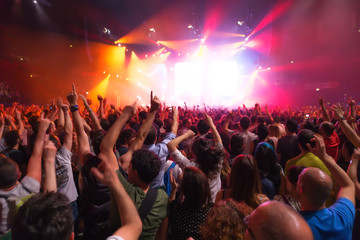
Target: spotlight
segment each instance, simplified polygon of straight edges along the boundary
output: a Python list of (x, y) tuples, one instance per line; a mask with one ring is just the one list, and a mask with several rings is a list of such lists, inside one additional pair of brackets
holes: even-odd
[(185, 54), (188, 56), (191, 54), (189, 53)]
[(193, 27), (190, 23), (188, 26), (188, 29), (193, 29)]
[(149, 31), (151, 32), (155, 32), (155, 29), (154, 28), (150, 28)]
[(72, 48), (72, 45), (69, 45), (70, 48)]
[(202, 38), (201, 41), (203, 44), (205, 41), (205, 39)]
[(23, 61), (23, 58), (20, 58), (21, 61)]
[(107, 73), (105, 72), (107, 71), (103, 71), (103, 74)]
[(291, 64), (295, 63), (293, 62), (295, 61), (290, 61)]
[(237, 23), (240, 27), (241, 26), (244, 24), (244, 21), (237, 21)]
[(151, 55), (154, 57), (155, 57), (155, 54)]
[(110, 34), (110, 29), (109, 29), (105, 27), (103, 29), (103, 33), (106, 34)]
[(86, 92), (86, 95), (90, 94), (88, 93), (90, 92)]
[(248, 41), (250, 39), (247, 37), (246, 36), (245, 41)]
[(260, 70), (263, 68), (260, 66), (257, 68)]
[(121, 46), (120, 42), (119, 44), (116, 45), (120, 47), (121, 47)]
[(146, 53), (145, 57), (147, 58), (148, 56)]
[(116, 77), (118, 78), (119, 76), (117, 73)]
[(32, 2), (35, 4), (37, 4), (37, 1), (35, 0)]
[(316, 91), (320, 91), (320, 89), (318, 88), (316, 88)]
[(267, 70), (271, 70), (271, 67), (268, 67)]
[(182, 53), (178, 53), (178, 56), (182, 55), (180, 54)]

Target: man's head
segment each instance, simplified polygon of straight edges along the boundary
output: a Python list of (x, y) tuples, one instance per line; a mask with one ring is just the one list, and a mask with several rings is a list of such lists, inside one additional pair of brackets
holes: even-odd
[(335, 129), (334, 123), (333, 125), (331, 122), (325, 121), (320, 124), (320, 128), (319, 130), (321, 135), (325, 138), (330, 138), (333, 133)]
[(13, 160), (6, 158), (6, 156), (2, 154), (0, 154), (0, 189), (6, 189), (11, 187), (14, 186), (18, 179), (21, 175), (18, 166)]
[(294, 119), (289, 119), (288, 121), (287, 119), (286, 126), (286, 130), (290, 133), (295, 133), (297, 132), (298, 124), (296, 120)]
[(247, 117), (245, 116), (240, 119), (240, 124), (241, 128), (245, 131), (249, 128), (250, 124), (250, 119)]
[(59, 193), (49, 192), (47, 193), (39, 193), (27, 200), (19, 209), (15, 217), (13, 226), (12, 227), (12, 239), (17, 240), (21, 240), (25, 239), (32, 240), (43, 240), (47, 239), (56, 240), (66, 240), (72, 238), (73, 226), (73, 217), (72, 210), (68, 202), (67, 197)]
[(242, 153), (244, 148), (244, 141), (242, 135), (238, 133), (233, 135), (232, 136), (230, 140), (230, 150), (233, 155), (237, 155)]
[(20, 139), (19, 132), (17, 130), (13, 130), (8, 132), (4, 135), (5, 142), (7, 147), (12, 148), (17, 145), (20, 141)]
[(308, 143), (313, 147), (314, 147), (316, 143), (313, 141), (310, 140), (314, 138), (314, 132), (310, 130), (306, 129), (302, 129), (297, 135), (297, 140), (301, 150), (307, 152), (308, 150), (307, 143)]
[(189, 129), (192, 125), (192, 123), (191, 119), (187, 118), (184, 118), (183, 122), (183, 126)]
[(328, 197), (330, 197), (332, 190), (332, 181), (329, 175), (317, 168), (310, 167), (303, 170), (299, 176), (297, 187), (298, 194), (300, 198), (300, 202), (304, 210), (316, 210), (320, 209), (325, 206), (325, 202)]
[(161, 162), (158, 156), (154, 153), (148, 150), (143, 149), (139, 149), (133, 153), (129, 171), (129, 182), (134, 183), (136, 183), (138, 179), (139, 180), (143, 183), (148, 184), (150, 184), (155, 178), (159, 173), (161, 165)]
[(144, 141), (145, 146), (146, 145), (150, 145), (155, 144), (157, 137), (157, 131), (155, 127), (153, 125), (150, 129), (146, 138)]
[(247, 229), (245, 235), (246, 240), (254, 239), (271, 240), (275, 239), (280, 240), (301, 240), (305, 239), (309, 240), (313, 239), (312, 231), (307, 223), (304, 218), (284, 203), (277, 201), (270, 201), (260, 205), (260, 206), (247, 217), (245, 219), (245, 224), (247, 225)]
[(210, 128), (207, 124), (202, 118), (201, 121), (200, 119), (197, 125), (198, 132), (202, 135), (207, 133), (210, 129)]

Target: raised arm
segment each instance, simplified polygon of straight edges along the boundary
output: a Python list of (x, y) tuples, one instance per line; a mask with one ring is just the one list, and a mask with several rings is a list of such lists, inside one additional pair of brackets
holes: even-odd
[(173, 119), (172, 125), (171, 128), (171, 132), (175, 134), (176, 135), (178, 130), (178, 126), (179, 122), (178, 117), (178, 109), (176, 107), (172, 107)]
[(73, 136), (72, 137), (73, 131), (73, 124), (70, 117), (68, 104), (67, 106), (65, 103), (61, 108), (63, 112), (64, 116), (65, 123), (64, 127), (65, 133), (64, 138), (63, 147), (70, 151), (71, 151), (72, 146), (72, 142)]
[(222, 131), (228, 135), (229, 137), (231, 134), (231, 133), (235, 132), (233, 131), (228, 128), (229, 124), (233, 117), (233, 113), (232, 112), (228, 112), (230, 113), (228, 114), (225, 122), (223, 126), (222, 127)]
[(84, 105), (87, 110), (89, 114), (89, 116), (92, 121), (94, 125), (95, 130), (99, 130), (103, 128), (101, 126), (99, 120), (94, 112), (88, 103), (87, 98), (86, 100), (85, 96), (79, 94), (80, 97), (83, 101)]
[(209, 126), (212, 132), (213, 136), (215, 142), (218, 143), (222, 144), (222, 141), (220, 136), (217, 130), (215, 125), (214, 124), (212, 119), (209, 115), (205, 113), (204, 115), (204, 119), (205, 121)]
[(46, 192), (52, 191), (55, 192), (57, 191), (56, 177), (55, 166), (55, 158), (57, 150), (53, 142), (48, 140), (48, 135), (44, 145), (44, 147), (42, 157), (43, 158), (44, 172), (43, 191)]
[(133, 202), (127, 193), (120, 181), (109, 160), (102, 154), (99, 155), (104, 164), (104, 171), (102, 174), (97, 168), (92, 168), (92, 172), (99, 181), (103, 184), (109, 186), (115, 198), (117, 205), (122, 225), (113, 235), (122, 237), (122, 239), (131, 240), (136, 240), (140, 236), (142, 229), (142, 223), (137, 210)]
[(3, 114), (4, 113), (0, 113), (0, 141), (2, 138), (5, 124)]
[(269, 106), (265, 105), (265, 111), (271, 123), (275, 122), (274, 121), (274, 120), (272, 116), (269, 112), (268, 109), (268, 107)]
[(153, 93), (151, 90), (150, 100), (151, 98), (151, 106), (150, 111), (142, 125), (140, 127), (138, 131), (137, 135), (135, 139), (131, 144), (129, 149), (127, 153), (120, 157), (120, 164), (122, 168), (126, 171), (128, 167), (132, 157), (133, 152), (141, 148), (146, 137), (152, 125), (155, 118), (156, 113), (160, 105), (160, 101), (158, 97), (153, 97)]
[(341, 108), (340, 104), (332, 106), (332, 110), (334, 111), (335, 116), (339, 121), (342, 129), (344, 133), (351, 143), (358, 148), (360, 148), (360, 138), (357, 134), (355, 130), (349, 125), (344, 117), (344, 113), (342, 109)]
[(176, 147), (183, 141), (188, 138), (190, 138), (194, 136), (196, 134), (193, 131), (189, 130), (184, 134), (182, 135), (177, 137), (169, 142), (167, 145), (168, 148), (171, 154), (173, 152), (178, 148)]
[(313, 149), (308, 143), (307, 146), (310, 152), (311, 152), (321, 159), (330, 172), (335, 182), (340, 188), (337, 199), (342, 197), (349, 199), (355, 206), (355, 187), (353, 182), (343, 169), (336, 163), (334, 159), (327, 154), (324, 141), (322, 137), (315, 135), (315, 139), (312, 141), (316, 141), (316, 145)]
[(50, 124), (50, 120), (46, 119), (42, 119), (39, 123), (38, 131), (36, 139), (34, 145), (33, 149), (32, 154), (29, 160), (27, 172), (27, 176), (31, 177), (36, 180), (40, 183), (41, 181), (41, 162), (46, 132)]
[(348, 175), (355, 185), (355, 194), (357, 199), (360, 200), (360, 183), (359, 183), (357, 174), (360, 157), (360, 149), (354, 149), (354, 154), (352, 155), (352, 159), (349, 166), (348, 171)]
[(100, 119), (104, 119), (105, 118), (104, 107), (104, 103), (103, 105), (104, 100), (102, 96), (100, 95), (97, 96), (97, 97), (99, 101), (99, 111), (98, 109), (99, 113), (99, 117)]
[(323, 120), (326, 121), (330, 121), (330, 118), (328, 113), (325, 107), (323, 98), (321, 96), (319, 99), (319, 104), (321, 107), (323, 116)]
[(62, 107), (63, 103), (61, 98), (58, 98), (57, 103), (58, 112), (58, 116), (57, 127), (56, 125), (57, 130), (59, 129), (63, 129), (64, 127), (65, 120), (64, 117), (64, 113), (61, 107)]
[(15, 109), (15, 118), (17, 119), (18, 125), (18, 131), (20, 136), (22, 136), (22, 134), (24, 130), (24, 124), (21, 118), (21, 114), (19, 110), (17, 109)]
[(356, 114), (357, 116), (356, 111), (356, 103), (351, 97), (348, 101), (348, 104), (350, 108), (350, 116), (354, 119), (356, 119)]
[(68, 101), (70, 105), (70, 110), (72, 113), (73, 120), (75, 129), (77, 135), (78, 145), (80, 157), (81, 164), (84, 165), (85, 155), (90, 153), (90, 147), (88, 139), (88, 137), (85, 132), (83, 122), (83, 120), (79, 112), (79, 108), (77, 104), (78, 96), (75, 88), (75, 84), (73, 84), (73, 90), (67, 96)]

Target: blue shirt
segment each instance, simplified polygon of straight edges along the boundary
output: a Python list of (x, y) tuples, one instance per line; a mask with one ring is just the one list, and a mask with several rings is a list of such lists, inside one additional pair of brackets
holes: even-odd
[(160, 143), (149, 145), (143, 145), (143, 149), (146, 149), (153, 152), (159, 156), (161, 163), (160, 171), (156, 178), (150, 183), (150, 188), (160, 187), (158, 186), (164, 185), (164, 174), (165, 172), (164, 167), (167, 160), (167, 155), (168, 157), (169, 153), (167, 146), (167, 144), (177, 136), (173, 133), (171, 132), (166, 134), (166, 135)]
[(300, 212), (305, 219), (309, 225), (313, 233), (315, 240), (321, 240), (323, 239), (330, 240), (334, 239), (339, 240), (352, 240), (352, 231), (354, 223), (355, 215), (355, 206), (349, 199), (345, 198), (339, 198), (331, 207), (315, 211), (302, 211)]

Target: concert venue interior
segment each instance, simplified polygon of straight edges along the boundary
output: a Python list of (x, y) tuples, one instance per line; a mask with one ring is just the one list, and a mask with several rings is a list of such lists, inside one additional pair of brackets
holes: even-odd
[[(71, 89), (71, 83), (75, 83), (79, 92), (95, 99), (97, 94), (101, 94), (120, 107), (138, 98), (141, 104), (148, 104), (149, 91), (153, 90), (167, 105), (201, 105), (205, 102), (209, 105), (222, 105), (235, 106), (241, 104), (253, 105), (256, 101), (272, 105), (298, 105), (315, 104), (319, 96), (324, 96), (328, 102), (342, 101), (349, 96), (356, 97), (360, 89), (360, 1), (355, 0), (161, 0), (0, 0), (0, 74), (2, 102), (46, 103), (54, 96), (65, 96)], [(13, 96), (9, 100), (9, 91)]]

